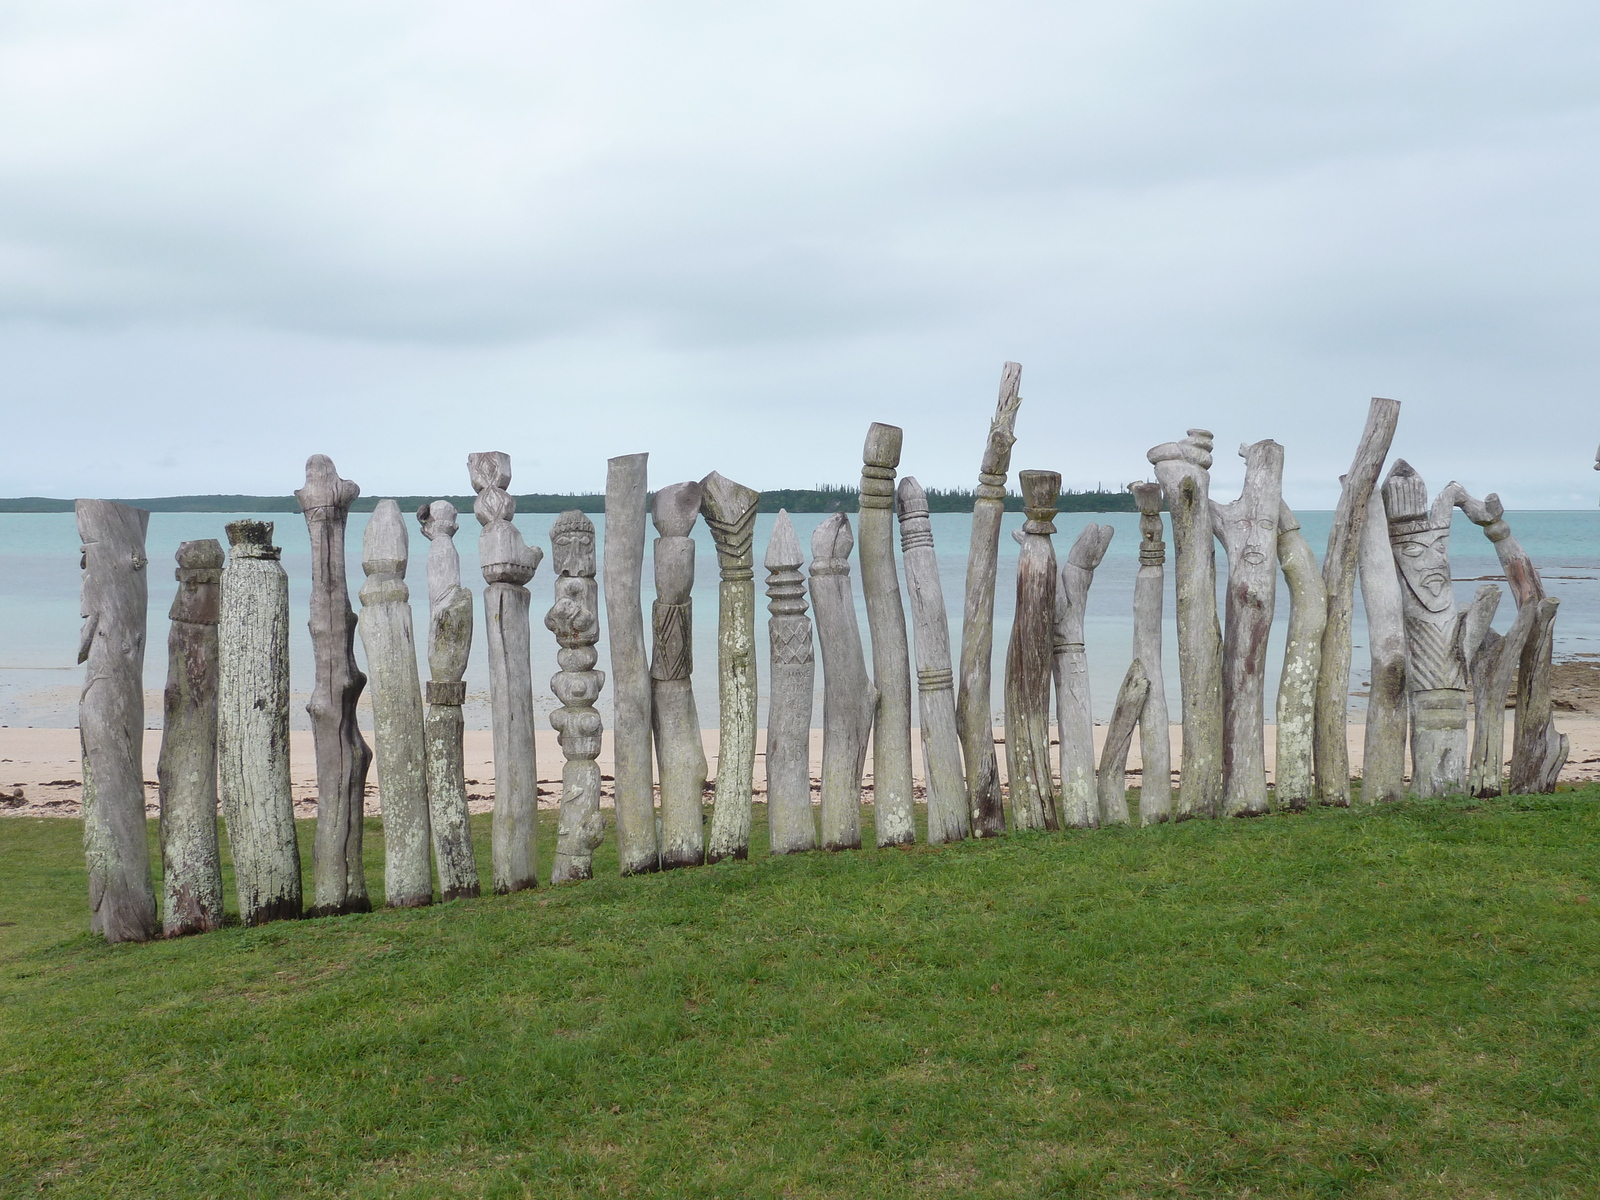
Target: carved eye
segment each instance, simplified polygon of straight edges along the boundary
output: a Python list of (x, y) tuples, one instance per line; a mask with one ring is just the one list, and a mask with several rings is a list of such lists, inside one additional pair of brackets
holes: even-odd
[(1424, 547), (1416, 543), (1406, 543), (1402, 545), (1401, 550), (1405, 556), (1413, 558), (1420, 557), (1424, 552)]
[(1276, 527), (1276, 523), (1274, 518), (1265, 518), (1260, 521), (1261, 528), (1268, 531), (1273, 531)]

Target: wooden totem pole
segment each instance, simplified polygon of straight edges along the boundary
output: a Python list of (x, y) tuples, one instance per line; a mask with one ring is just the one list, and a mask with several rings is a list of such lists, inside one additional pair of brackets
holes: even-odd
[(1165, 546), (1161, 516), (1161, 491), (1159, 483), (1137, 482), (1129, 485), (1140, 513), (1141, 543), (1134, 595), (1134, 627), (1133, 656), (1150, 684), (1140, 712), (1140, 739), (1142, 764), (1140, 812), (1142, 826), (1170, 820), (1172, 799), (1169, 719), (1163, 672), (1162, 629)]
[(544, 621), (558, 642), (558, 670), (550, 685), (563, 706), (550, 715), (565, 758), (552, 884), (592, 878), (592, 854), (602, 839), (604, 822), (600, 807), (601, 775), (595, 760), (601, 748), (602, 720), (594, 705), (605, 682), (604, 673), (594, 669), (598, 656), (595, 647), (599, 629), (594, 526), (587, 516), (576, 510), (561, 513), (551, 527), (552, 562), (555, 570), (554, 603)]
[(849, 558), (854, 542), (847, 516), (836, 512), (825, 519), (813, 534), (809, 583), (824, 671), (824, 728), (820, 818), (822, 847), (828, 850), (859, 849), (861, 845), (860, 815), (863, 767), (878, 696), (867, 675), (857, 615), (851, 590)]
[(87, 665), (79, 712), (83, 775), (84, 841), (89, 880), (91, 928), (111, 942), (148, 940), (157, 935), (158, 923), (146, 833), (143, 781), (143, 669), (148, 601), (145, 543), (148, 512), (104, 500), (77, 500), (74, 508), (82, 546), (81, 614), (83, 618), (77, 661)]
[(689, 535), (698, 516), (702, 498), (700, 483), (691, 481), (662, 488), (654, 498), (653, 522), (658, 534), (653, 554), (656, 594), (652, 612), (653, 648), (650, 668), (654, 742), (660, 777), (662, 839), (661, 866), (666, 869), (704, 863), (703, 793), (708, 771), (692, 684), (693, 654), (692, 592), (695, 573), (695, 543)]
[(1275, 789), (1278, 806), (1302, 812), (1315, 794), (1314, 753), (1314, 720), (1316, 691), (1320, 670), (1322, 637), (1327, 618), (1326, 590), (1313, 551), (1303, 535), (1298, 520), (1285, 503), (1279, 506), (1277, 553), (1289, 594), (1290, 606), (1285, 649), (1276, 705), (1276, 756)]
[(215, 539), (182, 542), (176, 554), (178, 590), (170, 610), (169, 667), (165, 692), (163, 731), (157, 774), (160, 797), (160, 835), (163, 870), (163, 934), (169, 938), (221, 928), (224, 906), (217, 824), (217, 700), (219, 588), (225, 555)]
[(1093, 720), (1085, 644), (1085, 620), (1087, 600), (1095, 569), (1099, 566), (1115, 532), (1113, 526), (1089, 524), (1080, 532), (1060, 570), (1056, 588), (1053, 652), (1053, 672), (1057, 701), (1060, 765), (1060, 819), (1067, 828), (1097, 828), (1100, 822), (1093, 736)]
[(1059, 829), (1058, 811), (1049, 751), (1049, 718), (1056, 602), (1056, 565), (1052, 537), (1061, 475), (1048, 471), (1021, 471), (1019, 478), (1027, 518), (1019, 536), (1016, 607), (1007, 658), (1005, 683), (1007, 760), (1014, 829)]
[(645, 644), (641, 597), (641, 580), (647, 512), (647, 454), (641, 453), (608, 459), (603, 562), (604, 589), (614, 711), (614, 796), (619, 870), (624, 875), (657, 871), (660, 866), (652, 774), (651, 683)]
[(812, 623), (807, 614), (802, 550), (786, 510), (779, 510), (763, 562), (768, 573), (770, 690), (765, 763), (766, 767), (770, 849), (775, 855), (816, 849), (816, 821), (812, 810), (810, 779), (810, 734), (815, 670)]
[(1382, 494), (1374, 492), (1361, 533), (1359, 574), (1370, 649), (1371, 669), (1364, 733), (1361, 799), (1368, 804), (1398, 800), (1404, 795), (1405, 750), (1408, 725), (1406, 651), (1403, 595), (1387, 533), (1387, 521)]

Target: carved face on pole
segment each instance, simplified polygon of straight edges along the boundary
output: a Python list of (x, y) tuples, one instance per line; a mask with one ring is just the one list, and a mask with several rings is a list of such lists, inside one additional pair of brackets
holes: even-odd
[(562, 513), (552, 525), (551, 536), (554, 566), (559, 575), (571, 577), (592, 577), (596, 574), (595, 532), (592, 522), (581, 512)]
[(1240, 516), (1232, 521), (1245, 544), (1240, 556), (1244, 563), (1253, 566), (1260, 566), (1276, 558), (1277, 521), (1275, 517), (1258, 517)]
[(1394, 539), (1397, 565), (1408, 588), (1422, 606), (1432, 613), (1444, 612), (1455, 607), (1451, 586), (1448, 556), (1449, 528), (1424, 530)]

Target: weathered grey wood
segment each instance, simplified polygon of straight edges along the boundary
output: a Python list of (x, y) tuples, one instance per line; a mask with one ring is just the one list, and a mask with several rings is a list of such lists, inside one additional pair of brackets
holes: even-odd
[(1113, 526), (1090, 524), (1081, 531), (1060, 569), (1056, 590), (1053, 650), (1053, 674), (1056, 693), (1060, 770), (1060, 818), (1065, 826), (1077, 828), (1096, 828), (1099, 824), (1091, 699), (1084, 638), (1086, 606), (1094, 571), (1098, 567), (1115, 532)]
[(849, 556), (855, 544), (847, 516), (836, 512), (825, 519), (813, 533), (809, 583), (824, 671), (824, 725), (820, 804), (821, 843), (825, 850), (859, 849), (861, 845), (860, 807), (865, 756), (878, 696), (868, 677), (856, 610), (850, 584)]
[(1161, 484), (1172, 524), (1174, 546), (1178, 646), (1182, 716), (1182, 756), (1176, 818), (1215, 817), (1219, 812), (1223, 794), (1224, 762), (1221, 631), (1217, 619), (1213, 521), (1208, 494), (1213, 436), (1207, 430), (1191, 429), (1184, 440), (1153, 447), (1147, 455)]
[(1301, 531), (1298, 520), (1286, 504), (1280, 503), (1277, 553), (1289, 594), (1290, 606), (1282, 671), (1280, 675), (1276, 708), (1275, 793), (1279, 807), (1302, 812), (1315, 795), (1314, 752), (1314, 720), (1316, 689), (1320, 670), (1322, 638), (1327, 618), (1326, 590), (1313, 551)]
[(1373, 398), (1360, 442), (1338, 502), (1323, 563), (1323, 578), (1327, 601), (1327, 618), (1324, 626), (1314, 714), (1314, 750), (1317, 796), (1321, 804), (1349, 807), (1351, 794), (1347, 728), (1355, 581), (1357, 576), (1362, 526), (1397, 424), (1401, 404), (1391, 399)]
[(786, 510), (779, 510), (763, 561), (768, 573), (769, 619), (769, 699), (765, 764), (766, 768), (770, 851), (779, 854), (813, 850), (817, 847), (816, 821), (811, 802), (809, 745), (815, 670), (812, 626), (807, 610), (802, 550)]
[(160, 803), (160, 838), (163, 868), (163, 934), (172, 937), (215, 930), (223, 924), (224, 906), (217, 824), (217, 698), (219, 591), (224, 555), (216, 539), (182, 542), (176, 554), (178, 590), (170, 610), (169, 665), (165, 692), (163, 730), (157, 773)]
[(595, 760), (601, 748), (602, 720), (594, 705), (605, 683), (605, 674), (594, 669), (598, 656), (595, 647), (599, 629), (594, 526), (588, 517), (576, 510), (561, 513), (551, 527), (552, 563), (555, 571), (554, 602), (545, 619), (545, 625), (557, 638), (559, 670), (550, 683), (562, 705), (550, 717), (565, 758), (552, 884), (592, 878), (592, 854), (603, 837), (604, 821), (600, 807), (601, 775)]
[(1408, 696), (1411, 720), (1412, 789), (1424, 797), (1465, 792), (1470, 755), (1467, 727), (1466, 667), (1461, 644), (1461, 615), (1453, 599), (1448, 552), (1453, 497), (1444, 492), (1430, 508), (1425, 484), (1404, 459), (1397, 460), (1384, 481), (1382, 495), (1394, 559), (1401, 580), (1406, 639)]
[(425, 738), (428, 809), (439, 892), (443, 901), (479, 896), (480, 886), (472, 840), (465, 780), (463, 707), (466, 689), (464, 678), (472, 641), (473, 607), (471, 592), (461, 584), (459, 555), (452, 540), (458, 530), (458, 512), (450, 501), (440, 500), (420, 507), (417, 517), (423, 533), (430, 541), (427, 565), (429, 612), (428, 658), (430, 678), (426, 686)]
[(483, 528), (478, 542), (481, 566), (486, 583), (484, 603), (490, 686), (492, 737), (496, 782), (492, 827), (492, 869), (495, 892), (502, 894), (537, 887), (537, 772), (531, 666), (530, 595), (527, 586), (543, 557), (541, 548), (527, 546), (513, 522), (516, 501), (507, 491), (511, 477), (510, 457), (501, 451), (469, 454), (469, 475), (477, 496), (473, 511)]
[(603, 572), (607, 633), (610, 652), (613, 716), (615, 822), (620, 873), (626, 876), (660, 869), (652, 768), (651, 689), (641, 605), (641, 580), (646, 526), (647, 454), (641, 453), (608, 459)]
[(313, 850), (313, 898), (307, 915), (321, 916), (370, 911), (371, 904), (364, 872), (363, 825), (365, 790), (372, 754), (358, 727), (357, 706), (367, 680), (357, 665), (354, 648), (357, 621), (349, 599), (346, 560), (346, 535), (349, 509), (361, 490), (354, 482), (340, 478), (331, 459), (318, 453), (307, 460), (305, 486), (295, 492), (306, 521), (311, 547), (310, 630), (315, 666), (313, 689), (307, 705), (313, 736), (318, 792), (316, 835)]
[(865, 439), (859, 497), (859, 552), (862, 585), (870, 634), (874, 684), (879, 694), (872, 741), (874, 822), (878, 847), (912, 843), (915, 831), (910, 736), (911, 707), (909, 646), (893, 548), (893, 513), (896, 469), (900, 458), (903, 433), (899, 427), (874, 422)]
[(653, 521), (658, 534), (653, 553), (656, 594), (652, 615), (653, 641), (651, 669), (654, 742), (659, 770), (661, 803), (661, 863), (663, 868), (699, 865), (704, 861), (703, 794), (708, 772), (692, 681), (693, 657), (692, 591), (695, 574), (695, 543), (689, 535), (698, 516), (702, 497), (700, 483), (692, 481), (663, 487), (654, 498)]
[(1365, 723), (1361, 799), (1367, 804), (1396, 801), (1404, 796), (1405, 754), (1408, 725), (1408, 696), (1403, 595), (1387, 533), (1387, 519), (1382, 495), (1374, 491), (1360, 537), (1359, 574), (1370, 649), (1371, 671)]
[(998, 402), (985, 445), (974, 501), (966, 579), (957, 718), (961, 735), (972, 833), (978, 837), (994, 837), (1004, 832), (1004, 804), (994, 740), (991, 689), (994, 611), (999, 541), (1016, 417), (1019, 405), (1020, 364), (1008, 361), (1004, 366)]
[(146, 833), (143, 782), (143, 670), (148, 602), (145, 542), (148, 512), (108, 501), (85, 499), (74, 504), (82, 548), (81, 612), (83, 619), (77, 662), (87, 664), (79, 711), (83, 774), (84, 841), (89, 882), (91, 929), (112, 942), (150, 940), (159, 930)]
[(1049, 721), (1057, 584), (1052, 522), (1060, 490), (1060, 475), (1052, 471), (1021, 471), (1018, 477), (1027, 518), (1018, 537), (1017, 599), (1006, 664), (1005, 691), (1006, 747), (1013, 827), (1020, 830), (1060, 828), (1057, 801), (1049, 753)]
[(244, 519), (225, 526), (231, 549), (222, 577), (219, 633), (218, 730), (219, 798), (232, 856), (241, 920), (247, 926), (302, 915), (301, 867), (294, 822), (290, 772), (289, 721), (288, 587), (279, 548), (272, 545), (273, 523)]
[(759, 493), (714, 472), (702, 480), (702, 511), (717, 550), (720, 572), (719, 597), (719, 753), (706, 862), (713, 863), (728, 858), (747, 858), (752, 814), (756, 733), (757, 673), (754, 636), (755, 596), (752, 543)]
[(1143, 826), (1170, 820), (1172, 802), (1169, 719), (1162, 663), (1162, 637), (1165, 546), (1161, 516), (1162, 497), (1159, 483), (1137, 482), (1128, 485), (1140, 512), (1141, 541), (1134, 595), (1133, 658), (1141, 664), (1150, 685), (1140, 712), (1141, 776), (1140, 821)]
[(970, 829), (967, 793), (962, 771), (947, 614), (939, 574), (926, 494), (914, 476), (903, 477), (897, 490), (902, 552), (913, 621), (919, 700), (919, 713), (927, 799), (927, 841), (934, 845), (964, 840)]
[(404, 580), (409, 555), (408, 537), (399, 508), (392, 498), (378, 502), (363, 536), (362, 563), (367, 579), (360, 591), (358, 626), (371, 678), (375, 753), (384, 836), (386, 903), (387, 907), (418, 907), (432, 903), (433, 887), (430, 853), (432, 837), (428, 803), (424, 716), (408, 588)]
[(1264, 741), (1264, 695), (1268, 641), (1275, 606), (1277, 565), (1277, 524), (1281, 503), (1283, 448), (1273, 440), (1240, 446), (1240, 455), (1246, 459), (1246, 476), (1240, 498), (1225, 505), (1212, 501), (1216, 535), (1223, 544), (1229, 565), (1223, 650), (1224, 791), (1221, 811), (1224, 816), (1247, 817), (1265, 814), (1270, 808), (1266, 785)]
[[(1551, 723), (1552, 705), (1549, 673), (1525, 669), (1526, 683), (1519, 676), (1510, 781), (1510, 792), (1518, 794), (1553, 792), (1570, 748), (1568, 738), (1554, 731)], [(1535, 615), (1520, 659), (1524, 667), (1549, 660), (1553, 655), (1553, 624), (1559, 603), (1554, 597), (1528, 601), (1535, 606)]]
[(1490, 797), (1501, 795), (1504, 789), (1502, 766), (1504, 759), (1504, 708), (1520, 655), (1536, 616), (1537, 601), (1519, 607), (1511, 629), (1503, 637), (1489, 627), (1502, 595), (1499, 588), (1492, 583), (1480, 587), (1463, 623), (1463, 653), (1468, 665), (1468, 673), (1473, 692), (1474, 724), (1467, 788), (1473, 796)]
[(1151, 689), (1151, 684), (1141, 662), (1135, 659), (1128, 669), (1118, 694), (1104, 745), (1097, 776), (1097, 825), (1129, 824), (1129, 815), (1126, 793), (1126, 766), (1133, 736)]

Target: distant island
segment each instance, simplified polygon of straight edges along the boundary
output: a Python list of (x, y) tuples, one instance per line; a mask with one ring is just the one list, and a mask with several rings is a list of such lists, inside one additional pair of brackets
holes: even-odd
[[(300, 513), (300, 506), (294, 495), (276, 496), (236, 495), (199, 495), (125, 499), (118, 502), (153, 512), (258, 513)], [(758, 511), (771, 514), (783, 508), (793, 513), (854, 512), (858, 506), (858, 489), (845, 486), (822, 486), (809, 489), (779, 489), (762, 492)], [(575, 509), (588, 513), (604, 512), (604, 494), (528, 494), (515, 496), (518, 513), (554, 513)], [(1059, 495), (1058, 510), (1065, 512), (1136, 512), (1132, 495), (1124, 491), (1068, 490)], [(73, 511), (73, 500), (44, 497), (0, 498), (0, 513), (56, 513)], [(971, 512), (975, 495), (971, 489), (930, 489), (926, 491), (931, 512)], [(471, 509), (475, 496), (416, 495), (392, 497), (405, 512), (413, 512), (423, 504), (440, 499), (450, 500), (463, 513)], [(352, 511), (371, 512), (379, 500), (391, 497), (362, 495), (351, 505)], [(1009, 492), (1005, 505), (1006, 511), (1022, 511), (1021, 495)]]

